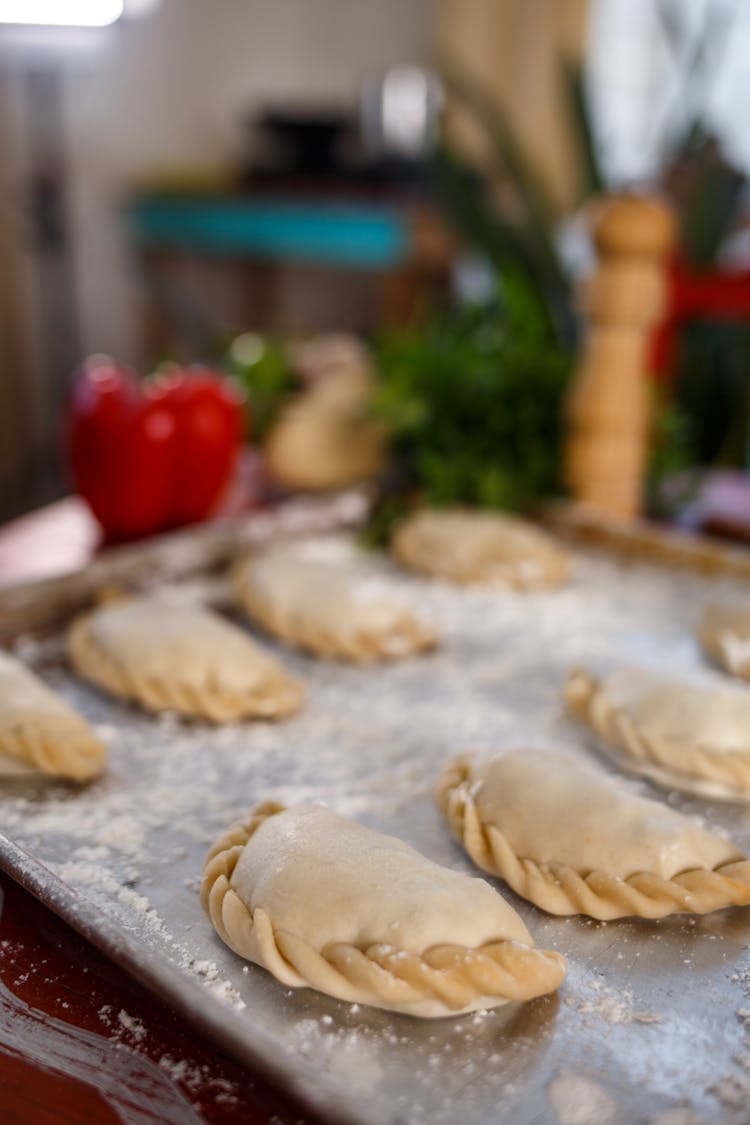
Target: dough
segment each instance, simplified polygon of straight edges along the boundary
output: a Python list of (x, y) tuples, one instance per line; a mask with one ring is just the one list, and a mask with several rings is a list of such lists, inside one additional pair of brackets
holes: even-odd
[(704, 613), (699, 630), (699, 638), (706, 655), (729, 673), (743, 679), (750, 680), (750, 606), (725, 604), (726, 605), (709, 605)]
[(383, 469), (386, 458), (387, 435), (383, 424), (371, 414), (371, 401), (375, 385), (369, 371), (344, 369), (324, 376), (310, 389), (292, 400), (275, 423), (267, 437), (264, 451), (270, 475), (279, 483), (290, 489), (313, 492), (342, 488), (375, 475)]
[(594, 729), (614, 751), (617, 760), (623, 767), (653, 778), (665, 786), (713, 797), (750, 801), (750, 691), (735, 685), (703, 685), (687, 681), (682, 683), (646, 670), (625, 667), (600, 680), (581, 670), (570, 674), (564, 693), (570, 711)]
[(359, 661), (404, 657), (435, 646), (438, 638), (426, 618), (415, 611), (379, 574), (367, 554), (341, 538), (332, 537), (278, 544), (250, 555), (234, 567), (233, 582), (238, 599), (253, 621), (285, 642), (323, 656)]
[(79, 781), (89, 780), (101, 772), (106, 762), (106, 750), (89, 725), (64, 699), (48, 687), (20, 661), (0, 651), (0, 778), (43, 774)]
[(446, 767), (438, 783), (436, 796), (453, 832), (479, 867), (504, 879), (517, 893), (554, 915), (584, 914), (604, 920), (633, 915), (653, 919), (680, 912), (701, 914), (728, 906), (750, 903), (750, 863), (732, 843), (701, 826), (698, 822), (661, 803), (638, 796), (625, 783), (572, 754), (520, 749), (485, 760), (464, 757)]
[(417, 571), (462, 583), (504, 584), (521, 590), (558, 585), (568, 579), (569, 555), (536, 526), (517, 516), (486, 511), (455, 508), (451, 509), (421, 509), (398, 526), (393, 537), (392, 550), (397, 559), (406, 566)]
[(203, 718), (219, 723), (248, 718), (280, 718), (298, 710), (303, 700), (303, 688), (279, 664), (239, 628), (206, 609), (172, 604), (149, 597), (135, 597), (100, 607), (75, 619), (68, 633), (68, 653), (73, 666), (81, 676), (110, 694), (135, 702), (153, 713), (171, 709), (187, 716)]
[(234, 827), (216, 842), (205, 863), (201, 900), (221, 939), (237, 953), (264, 967), (287, 987), (311, 987), (341, 999), (426, 1017), (454, 1015), (515, 1000), (529, 999), (556, 990), (565, 975), (565, 960), (558, 954), (537, 950), (522, 920), (502, 897), (485, 882), (435, 864), (398, 839), (367, 829), (318, 805), (284, 806), (268, 803), (255, 808), (246, 823)]

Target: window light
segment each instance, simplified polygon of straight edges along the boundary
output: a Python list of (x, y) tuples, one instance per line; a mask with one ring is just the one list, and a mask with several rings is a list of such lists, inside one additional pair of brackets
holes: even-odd
[(123, 13), (124, 5), (123, 0), (0, 0), (0, 23), (39, 26), (105, 27), (117, 21)]

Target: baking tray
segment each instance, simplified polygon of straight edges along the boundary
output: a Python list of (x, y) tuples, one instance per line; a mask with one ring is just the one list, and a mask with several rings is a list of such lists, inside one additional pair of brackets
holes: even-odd
[[(0, 593), (0, 621), (23, 655), (90, 717), (111, 747), (108, 775), (87, 788), (15, 782), (0, 794), (0, 865), (67, 921), (241, 1060), (264, 1073), (326, 1120), (364, 1123), (531, 1122), (691, 1125), (696, 1121), (750, 1121), (750, 909), (648, 923), (630, 920), (609, 923), (548, 917), (504, 890), (541, 945), (567, 954), (569, 975), (557, 996), (456, 1019), (425, 1021), (341, 1003), (308, 990), (290, 991), (222, 946), (199, 908), (197, 889), (205, 850), (216, 835), (260, 798), (317, 799), (370, 825), (400, 836), (440, 863), (477, 874), (445, 828), (430, 795), (441, 762), (457, 751), (529, 745), (570, 747), (582, 754), (596, 754), (596, 744), (561, 712), (559, 688), (570, 665), (639, 661), (711, 679), (719, 674), (704, 668), (691, 632), (708, 598), (749, 595), (747, 581), (712, 565), (711, 577), (684, 570), (614, 557), (607, 551), (576, 550), (572, 583), (562, 590), (528, 595), (458, 588), (392, 574), (430, 609), (445, 640), (440, 652), (383, 667), (349, 667), (284, 652), (283, 659), (309, 685), (309, 704), (299, 716), (280, 724), (241, 724), (219, 729), (144, 716), (74, 681), (60, 660), (60, 625), (100, 584), (170, 585), (173, 595), (221, 603), (225, 590), (215, 576), (240, 544), (281, 531), (319, 529), (357, 514), (351, 497), (333, 509), (298, 506), (277, 517), (256, 519), (114, 556), (81, 575)], [(750, 851), (750, 808), (667, 794), (673, 806), (704, 817)], [(18, 635), (32, 610), (34, 630)]]

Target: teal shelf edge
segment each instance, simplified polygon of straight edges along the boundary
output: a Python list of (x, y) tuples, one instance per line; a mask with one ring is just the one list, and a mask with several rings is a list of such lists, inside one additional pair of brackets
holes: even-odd
[(408, 223), (402, 215), (387, 209), (346, 204), (199, 200), (141, 199), (127, 208), (128, 223), (138, 244), (143, 247), (172, 249), (233, 257), (261, 257), (279, 260), (302, 261), (367, 269), (383, 269), (398, 266), (408, 257), (410, 241)]

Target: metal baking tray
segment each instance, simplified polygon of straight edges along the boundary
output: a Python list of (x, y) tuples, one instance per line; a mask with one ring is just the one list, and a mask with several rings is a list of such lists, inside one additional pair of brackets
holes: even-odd
[[(530, 745), (571, 747), (581, 754), (597, 754), (596, 743), (562, 713), (559, 687), (572, 665), (641, 662), (708, 677), (691, 632), (704, 603), (716, 597), (749, 595), (745, 579), (710, 576), (577, 549), (572, 583), (562, 590), (531, 594), (457, 588), (393, 574), (429, 607), (443, 636), (443, 648), (431, 655), (387, 666), (351, 667), (288, 653), (280, 655), (309, 686), (309, 704), (292, 720), (217, 728), (142, 715), (75, 681), (61, 660), (60, 627), (97, 584), (113, 581), (138, 585), (171, 584), (174, 595), (222, 601), (221, 567), (241, 542), (279, 531), (279, 523), (252, 521), (102, 560), (91, 573), (0, 593), (0, 631), (97, 725), (111, 748), (108, 773), (88, 788), (15, 782), (0, 791), (0, 865), (72, 925), (227, 1049), (330, 1121), (373, 1123), (558, 1123), (690, 1125), (700, 1121), (750, 1121), (750, 909), (649, 922), (549, 918), (501, 886), (542, 946), (566, 953), (570, 972), (558, 996), (457, 1019), (426, 1021), (341, 1003), (308, 990), (291, 991), (223, 947), (199, 907), (197, 889), (204, 855), (214, 836), (261, 798), (321, 800), (341, 812), (405, 839), (436, 861), (476, 874), (434, 808), (431, 790), (442, 761), (457, 751)], [(703, 817), (750, 851), (750, 808), (660, 792), (672, 805)], [(321, 510), (301, 507), (280, 521), (282, 530), (324, 527)], [(33, 620), (33, 632), (20, 635), (21, 621)]]

